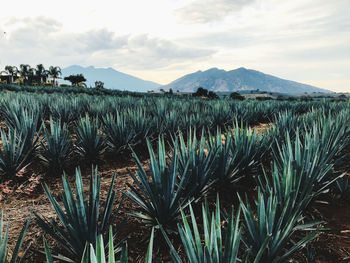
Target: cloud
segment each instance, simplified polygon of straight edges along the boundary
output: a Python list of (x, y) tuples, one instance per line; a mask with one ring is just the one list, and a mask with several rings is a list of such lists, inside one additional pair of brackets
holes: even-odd
[(147, 35), (140, 35), (128, 38), (128, 45), (123, 49), (121, 49), (115, 52), (116, 59), (121, 59), (123, 61), (128, 60), (129, 64), (133, 68), (138, 69), (143, 68), (145, 69), (160, 68), (168, 66), (173, 63), (179, 63), (185, 61), (191, 61), (207, 57), (213, 54), (215, 52), (210, 49), (199, 49), (180, 45), (168, 40), (156, 38), (152, 38)]
[(0, 43), (0, 55), (2, 67), (5, 62), (8, 64), (33, 63), (31, 64), (43, 63), (46, 65), (54, 64), (59, 65), (79, 64), (83, 65), (108, 66), (118, 66), (123, 68), (136, 69), (155, 69), (165, 67), (170, 64), (185, 60), (194, 60), (207, 57), (215, 52), (210, 49), (201, 49), (179, 44), (174, 41), (153, 37), (146, 34), (136, 35), (126, 35), (118, 36), (113, 32), (106, 29), (96, 29), (78, 33), (73, 33), (66, 31), (60, 23), (54, 20), (43, 17), (20, 19), (10, 19), (5, 24), (6, 28), (10, 29)]
[[(338, 88), (349, 89), (348, 79), (350, 63), (348, 47), (350, 42), (350, 9), (349, 0), (326, 1), (322, 0), (296, 0), (292, 1), (266, 0), (154, 0), (147, 1), (133, 0), (128, 2), (116, 4), (117, 9), (106, 3), (97, 5), (85, 5), (79, 14), (63, 6), (51, 10), (47, 5), (33, 6), (29, 4), (20, 10), (5, 9), (10, 11), (0, 15), (0, 31), (7, 31), (6, 38), (0, 33), (0, 69), (6, 64), (18, 64), (22, 63), (67, 66), (75, 63), (84, 66), (110, 67), (158, 82), (169, 82), (187, 73), (214, 67), (223, 68), (228, 70), (243, 66), (286, 78), (332, 89), (331, 80), (336, 77), (330, 73), (342, 74), (337, 81)], [(33, 17), (17, 19), (29, 14)], [(51, 19), (39, 15), (50, 14)], [(75, 5), (79, 6), (81, 0), (77, 0)], [(344, 79), (343, 85), (340, 78)]]
[(251, 4), (255, 1), (253, 0), (195, 0), (190, 3), (182, 7), (175, 10), (175, 15), (179, 17), (183, 22), (188, 23), (200, 23), (198, 24), (213, 22), (223, 20), (227, 16), (243, 10), (241, 9)]

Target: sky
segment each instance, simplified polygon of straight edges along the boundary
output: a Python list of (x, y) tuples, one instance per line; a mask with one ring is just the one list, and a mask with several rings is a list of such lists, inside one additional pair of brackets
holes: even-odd
[(186, 74), (215, 67), (227, 70), (243, 67), (257, 70), (279, 77), (339, 92), (350, 92), (350, 0), (284, 0), (101, 0), (61, 0), (56, 2), (40, 0), (19, 0), (15, 2), (5, 1), (1, 4), (0, 21), (0, 68), (9, 65), (29, 64), (33, 66), (42, 62), (47, 68), (51, 65), (66, 67), (72, 65), (103, 67), (112, 67), (119, 71), (162, 84), (166, 84)]

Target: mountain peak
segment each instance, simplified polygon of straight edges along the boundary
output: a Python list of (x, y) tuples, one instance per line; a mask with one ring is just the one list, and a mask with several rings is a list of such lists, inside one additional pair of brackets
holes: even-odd
[(215, 92), (229, 92), (238, 91), (257, 90), (269, 92), (288, 93), (292, 94), (310, 92), (330, 92), (330, 91), (318, 88), (313, 86), (279, 78), (271, 75), (268, 75), (258, 71), (244, 68), (243, 66), (234, 70), (228, 71), (216, 68), (211, 68), (205, 71), (201, 71), (186, 75), (162, 87), (165, 90), (171, 89), (183, 92), (194, 92), (199, 86)]
[(211, 68), (205, 71), (205, 72), (214, 71), (218, 71), (220, 70), (216, 67), (212, 67), (214, 68)]
[(127, 90), (129, 91), (144, 92), (155, 89), (161, 86), (161, 85), (154, 82), (142, 80), (142, 79), (123, 73), (116, 70), (111, 67), (105, 68), (97, 68), (93, 66), (84, 67), (77, 65), (73, 65), (62, 69), (62, 77), (68, 76), (74, 74), (83, 74), (87, 80), (86, 82), (87, 86), (94, 86), (96, 81), (100, 81), (104, 82), (104, 87), (110, 89)]

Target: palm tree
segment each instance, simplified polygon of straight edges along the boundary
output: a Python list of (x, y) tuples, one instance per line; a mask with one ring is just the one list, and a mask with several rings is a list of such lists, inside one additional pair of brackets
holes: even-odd
[(6, 71), (0, 71), (0, 81), (6, 81), (7, 84), (8, 81), (9, 73)]
[(39, 83), (40, 85), (42, 82), (46, 82), (46, 81), (48, 77), (49, 73), (45, 68), (43, 65), (44, 64), (38, 64), (35, 71), (35, 76), (37, 80)]
[(28, 79), (28, 83), (29, 85), (33, 85), (33, 84), (36, 80), (36, 70), (34, 68), (30, 67), (29, 68)]
[(49, 74), (53, 79), (53, 83), (55, 87), (57, 85), (56, 80), (57, 79), (62, 75), (61, 68), (57, 66), (50, 66), (49, 70)]
[(10, 84), (13, 83), (15, 77), (16, 77), (18, 73), (18, 68), (16, 66), (12, 66), (8, 65), (6, 67), (5, 65), (5, 70), (7, 71), (10, 76)]
[(25, 84), (28, 84), (28, 79), (31, 74), (32, 69), (31, 69), (30, 65), (26, 64), (21, 64), (20, 66), (20, 70), (19, 72), (24, 81)]

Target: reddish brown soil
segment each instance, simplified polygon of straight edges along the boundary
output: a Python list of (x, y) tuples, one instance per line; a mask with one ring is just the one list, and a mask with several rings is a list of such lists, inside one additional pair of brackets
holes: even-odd
[(326, 204), (319, 204), (315, 205), (315, 209), (317, 209), (320, 214), (325, 222), (325, 226), (324, 227), (329, 229), (324, 232), (313, 244), (316, 249), (316, 255), (317, 262), (322, 262), (326, 263), (335, 262), (350, 262), (350, 204), (340, 201), (338, 203)]
[[(62, 185), (60, 176), (54, 176), (46, 175), (44, 169), (37, 162), (26, 169), (23, 176), (22, 185), (15, 185), (13, 193), (7, 194), (0, 201), (0, 209), (4, 208), (5, 213), (4, 217), (11, 220), (10, 235), (10, 255), (16, 240), (24, 223), (33, 211), (44, 217), (54, 217), (55, 215), (46, 196), (42, 190), (41, 183), (47, 183), (54, 196), (59, 198), (62, 189)], [(315, 250), (314, 262), (324, 263), (337, 262), (350, 262), (350, 203), (345, 203), (339, 201), (339, 203), (325, 204), (316, 204), (314, 208), (316, 216), (321, 218), (326, 222), (324, 226), (330, 229), (321, 234), (311, 245)], [(114, 173), (117, 173), (115, 188), (117, 192), (117, 201), (121, 200), (122, 192), (128, 190), (126, 183), (132, 184), (132, 180), (128, 173), (126, 168), (132, 171), (136, 171), (136, 164), (129, 154), (113, 155), (108, 156), (104, 164), (99, 166), (99, 173), (101, 177), (102, 199), (103, 201), (108, 190), (111, 179)], [(140, 220), (130, 217), (127, 224), (124, 228), (120, 236), (121, 237), (128, 235), (128, 247), (130, 262), (141, 262), (146, 252), (151, 229), (143, 224)], [(32, 247), (38, 250), (42, 250), (43, 233), (35, 223), (33, 218), (25, 239), (25, 246), (32, 242)], [(154, 247), (155, 262), (169, 262), (168, 249), (161, 235), (157, 232)], [(117, 222), (121, 220), (124, 216), (135, 210), (135, 205), (126, 198), (122, 205), (121, 214), (117, 218)], [(139, 147), (136, 152), (138, 153), (145, 169), (147, 170), (148, 155), (145, 148)], [(82, 167), (84, 185), (88, 185), (91, 168)], [(32, 257), (33, 262), (44, 262), (45, 260), (40, 253), (34, 253)], [(304, 251), (299, 254), (294, 262), (307, 262), (305, 258), (305, 253)], [(67, 172), (71, 185), (74, 185), (74, 168)], [(269, 127), (267, 125), (263, 125), (257, 129), (261, 132)], [(232, 197), (232, 193), (222, 193), (226, 198)], [(181, 253), (179, 245), (175, 246)], [(174, 244), (179, 244), (178, 240), (175, 240)], [(226, 200), (231, 204), (233, 200)], [(199, 206), (193, 209), (198, 210)], [(175, 236), (170, 239), (177, 239)], [(49, 244), (53, 244), (50, 239)], [(215, 196), (211, 199), (215, 200)]]

